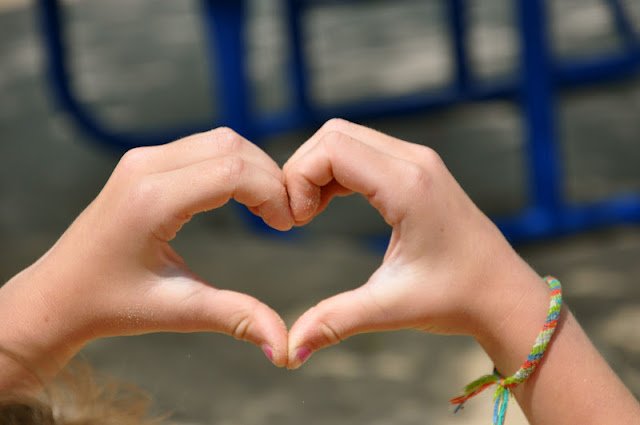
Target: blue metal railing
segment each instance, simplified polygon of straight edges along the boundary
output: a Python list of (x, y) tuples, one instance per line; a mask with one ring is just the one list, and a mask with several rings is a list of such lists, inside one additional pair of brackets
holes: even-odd
[[(114, 148), (124, 150), (135, 146), (165, 143), (191, 133), (223, 125), (229, 126), (253, 141), (288, 130), (317, 125), (335, 116), (358, 120), (427, 110), (466, 101), (509, 98), (522, 104), (525, 144), (529, 169), (529, 205), (515, 216), (494, 218), (510, 240), (517, 241), (577, 231), (601, 225), (640, 221), (640, 197), (633, 194), (615, 197), (590, 204), (570, 205), (565, 201), (562, 162), (558, 147), (555, 119), (555, 92), (558, 87), (570, 87), (634, 75), (640, 68), (640, 40), (620, 0), (606, 0), (623, 44), (622, 50), (590, 58), (559, 60), (553, 57), (548, 38), (546, 2), (542, 0), (518, 0), (517, 5), (517, 25), (521, 43), (520, 70), (516, 76), (498, 81), (482, 81), (473, 77), (467, 46), (467, 0), (447, 0), (448, 27), (451, 34), (455, 74), (450, 86), (432, 91), (381, 99), (373, 99), (332, 106), (315, 106), (311, 100), (303, 39), (302, 16), (308, 6), (318, 4), (320, 0), (287, 0), (286, 21), (290, 43), (289, 78), (293, 100), (286, 110), (269, 114), (258, 114), (251, 101), (250, 84), (247, 72), (245, 34), (246, 6), (243, 0), (202, 0), (205, 33), (208, 43), (217, 97), (220, 105), (220, 116), (207, 123), (143, 133), (119, 131), (107, 127), (79, 100), (71, 85), (72, 77), (68, 67), (68, 53), (64, 40), (64, 21), (58, 0), (39, 0), (48, 72), (54, 96), (59, 106), (71, 115), (79, 127), (94, 139)], [(252, 227), (262, 228), (259, 220), (248, 214)]]

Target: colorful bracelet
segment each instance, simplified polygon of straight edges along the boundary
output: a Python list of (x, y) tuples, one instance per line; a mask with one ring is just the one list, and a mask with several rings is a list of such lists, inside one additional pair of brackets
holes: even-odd
[(495, 368), (492, 374), (483, 376), (472, 382), (465, 387), (463, 395), (449, 400), (456, 406), (454, 414), (463, 408), (465, 402), (492, 385), (497, 385), (494, 397), (493, 425), (503, 425), (505, 417), (511, 389), (529, 378), (541, 361), (544, 355), (557, 326), (562, 305), (562, 291), (560, 282), (554, 277), (548, 276), (544, 278), (552, 292), (547, 317), (542, 329), (538, 335), (531, 351), (526, 360), (517, 372), (506, 378), (502, 377)]

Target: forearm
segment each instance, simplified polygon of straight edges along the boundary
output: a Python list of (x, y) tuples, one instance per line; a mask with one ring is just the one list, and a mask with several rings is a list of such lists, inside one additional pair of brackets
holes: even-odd
[[(597, 351), (567, 307), (562, 310), (557, 328), (541, 364), (528, 380), (514, 389), (514, 395), (531, 424), (592, 424), (596, 425), (617, 424), (637, 424), (640, 417), (640, 405)], [(512, 375), (525, 360), (542, 325), (549, 303), (549, 291), (536, 275), (525, 270), (519, 275), (523, 280), (517, 285), (529, 286), (518, 306), (496, 330), (477, 338), (484, 349), (494, 362), (498, 371), (504, 376)]]

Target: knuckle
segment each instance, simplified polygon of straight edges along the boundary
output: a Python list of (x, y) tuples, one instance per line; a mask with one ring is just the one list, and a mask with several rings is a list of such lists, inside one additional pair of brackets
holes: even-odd
[(418, 146), (418, 150), (417, 159), (428, 169), (434, 169), (441, 166), (443, 162), (439, 154), (433, 149), (429, 147), (425, 146)]
[(119, 173), (129, 174), (128, 175), (136, 173), (143, 170), (147, 165), (150, 159), (150, 155), (151, 147), (138, 147), (130, 150), (125, 153), (120, 160), (117, 167)]
[(343, 339), (335, 328), (330, 322), (326, 321), (320, 321), (319, 324), (319, 328), (324, 338), (326, 345), (334, 345), (340, 343)]
[(230, 324), (230, 333), (233, 338), (240, 340), (247, 340), (250, 334), (251, 328), (254, 322), (254, 313), (260, 308), (258, 300), (253, 299), (250, 304), (250, 305), (240, 311), (236, 314), (232, 316)]
[(210, 134), (215, 144), (217, 150), (222, 153), (232, 153), (237, 152), (240, 150), (243, 140), (241, 136), (229, 127), (220, 127), (210, 131)]
[(214, 129), (210, 130), (210, 134), (214, 137), (218, 137), (222, 138), (227, 137), (234, 137), (238, 136), (238, 135), (234, 130), (227, 126), (221, 126)]
[(252, 322), (251, 316), (249, 314), (245, 314), (236, 320), (233, 326), (231, 334), (236, 339), (241, 340), (245, 340)]
[(370, 199), (370, 202), (380, 210), (385, 219), (391, 226), (395, 226), (402, 222), (417, 206), (422, 204), (428, 198), (431, 184), (431, 178), (426, 169), (414, 163), (407, 163), (402, 171), (401, 179), (403, 189), (399, 197), (397, 192), (383, 191), (377, 193), (375, 198)]
[(423, 195), (425, 191), (427, 191), (430, 185), (431, 181), (431, 177), (428, 171), (424, 167), (414, 164), (409, 164), (405, 170), (406, 176), (407, 186), (412, 194), (419, 195)]
[(157, 205), (160, 199), (161, 194), (160, 193), (159, 186), (150, 178), (141, 178), (131, 185), (129, 192), (128, 203), (130, 208), (141, 211), (148, 211), (150, 207)]
[(347, 130), (351, 124), (350, 122), (344, 119), (340, 118), (332, 118), (325, 122), (325, 123), (322, 127), (323, 130), (327, 132), (337, 131), (338, 132), (343, 132)]
[(335, 316), (329, 308), (329, 303), (325, 300), (317, 304), (315, 308), (316, 316), (315, 320), (317, 324), (318, 336), (321, 340), (317, 342), (319, 346), (333, 345), (337, 344), (343, 340), (342, 333), (335, 325), (336, 321), (334, 316)]
[(144, 232), (150, 232), (155, 236), (163, 240), (168, 240), (172, 239), (171, 232), (163, 227), (164, 218), (166, 214), (166, 206), (162, 201), (161, 187), (150, 178), (146, 177), (136, 181), (129, 185), (128, 189), (120, 204), (120, 209), (123, 214), (123, 222), (126, 227), (137, 233)]
[(242, 173), (245, 166), (245, 162), (240, 156), (231, 155), (223, 158), (222, 162), (219, 168), (219, 173), (223, 184), (230, 185), (235, 185), (239, 179)]
[(334, 152), (339, 152), (342, 146), (346, 144), (351, 142), (351, 138), (346, 134), (342, 132), (332, 130), (327, 132), (321, 141), (322, 146), (325, 148), (328, 154), (332, 154)]

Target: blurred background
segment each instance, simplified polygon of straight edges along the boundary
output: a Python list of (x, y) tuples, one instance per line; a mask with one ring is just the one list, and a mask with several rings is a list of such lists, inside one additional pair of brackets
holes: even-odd
[[(0, 0), (0, 241), (0, 281), (4, 282), (44, 253), (101, 188), (126, 147), (140, 143), (159, 143), (189, 132), (227, 123), (258, 143), (281, 164), (328, 116), (344, 116), (407, 140), (434, 147), (476, 203), (503, 227), (522, 256), (542, 274), (555, 274), (564, 284), (567, 301), (591, 338), (637, 398), (640, 394), (640, 163), (640, 5), (639, 1), (581, 0), (514, 2), (508, 0), (288, 1), (269, 0), (189, 2), (110, 0), (40, 1)], [(491, 369), (491, 363), (471, 339), (400, 332), (355, 337), (317, 354), (298, 372), (273, 369), (255, 347), (216, 334), (156, 335), (100, 340), (87, 347), (83, 354), (100, 370), (133, 381), (153, 395), (159, 412), (170, 411), (178, 424), (483, 424), (490, 420), (490, 393), (454, 417), (446, 401), (470, 380)], [(358, 196), (336, 200), (324, 214), (293, 238), (276, 237), (258, 226), (234, 204), (192, 220), (174, 243), (195, 271), (218, 286), (247, 292), (268, 302), (291, 324), (300, 313), (327, 296), (362, 284), (380, 263), (382, 251), (374, 242), (388, 233), (382, 220)], [(508, 423), (527, 423), (513, 402)], [(55, 36), (61, 27), (65, 57)]]

